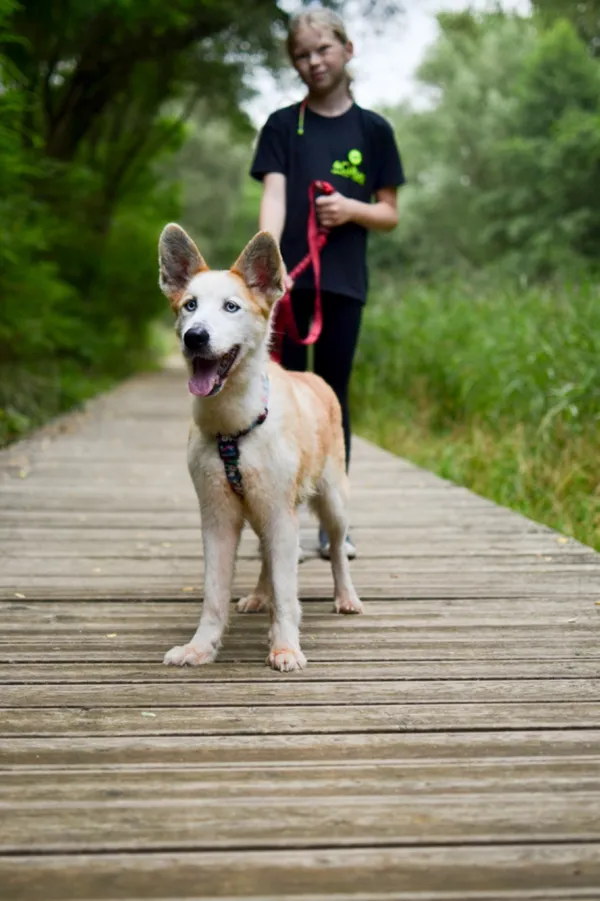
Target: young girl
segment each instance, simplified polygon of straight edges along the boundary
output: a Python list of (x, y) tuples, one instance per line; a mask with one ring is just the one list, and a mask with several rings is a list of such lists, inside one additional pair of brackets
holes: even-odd
[[(346, 67), (354, 53), (340, 16), (325, 8), (315, 8), (300, 14), (291, 20), (287, 43), (290, 60), (308, 90), (304, 101), (272, 113), (261, 132), (250, 174), (264, 183), (258, 228), (270, 231), (280, 242), (285, 265), (289, 271), (307, 254), (308, 186), (314, 179), (329, 181), (337, 192), (316, 199), (319, 224), (332, 230), (321, 256), (322, 332), (314, 347), (314, 369), (335, 391), (342, 409), (347, 467), (349, 462), (351, 434), (348, 405), (348, 388), (367, 290), (366, 241), (367, 229), (390, 230), (397, 224), (397, 188), (405, 181), (391, 126), (380, 115), (358, 106), (353, 99)], [(313, 272), (310, 266), (290, 287), (295, 318), (301, 334), (307, 334), (315, 304)], [(287, 369), (305, 371), (307, 364), (307, 348), (284, 338), (281, 362)], [(329, 557), (329, 545), (325, 532), (319, 532), (320, 556)], [(357, 552), (348, 536), (345, 550), (351, 559)]]

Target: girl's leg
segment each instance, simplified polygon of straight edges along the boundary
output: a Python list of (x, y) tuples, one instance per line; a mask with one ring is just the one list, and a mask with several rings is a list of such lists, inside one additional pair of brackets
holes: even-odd
[(350, 462), (351, 429), (348, 399), (348, 392), (353, 363), (359, 335), (363, 309), (363, 304), (355, 299), (327, 292), (322, 294), (323, 318), (323, 327), (321, 335), (315, 347), (314, 364), (315, 373), (321, 376), (333, 389), (340, 403), (344, 433), (346, 454), (346, 470)]
[[(298, 331), (301, 336), (307, 336), (314, 307), (314, 293), (309, 291), (292, 292), (292, 307)], [(307, 367), (307, 347), (296, 343), (284, 336), (282, 346), (281, 365), (288, 370), (304, 372)]]
[[(294, 291), (292, 295), (292, 306), (298, 331), (301, 336), (307, 336), (314, 308), (314, 293), (309, 291)], [(307, 347), (296, 343), (284, 336), (282, 343), (281, 364), (286, 370), (303, 372), (307, 371), (308, 355)], [(298, 562), (302, 563), (306, 558), (301, 546), (298, 532)]]
[[(333, 389), (340, 403), (342, 413), (346, 458), (346, 471), (349, 467), (351, 443), (351, 429), (348, 398), (349, 383), (360, 330), (363, 306), (361, 301), (332, 293), (326, 293), (323, 297), (323, 330), (315, 348), (314, 369)], [(319, 553), (325, 559), (329, 559), (331, 550), (328, 536), (322, 524), (319, 533)], [(356, 549), (348, 535), (344, 543), (344, 553), (351, 559), (356, 556)]]

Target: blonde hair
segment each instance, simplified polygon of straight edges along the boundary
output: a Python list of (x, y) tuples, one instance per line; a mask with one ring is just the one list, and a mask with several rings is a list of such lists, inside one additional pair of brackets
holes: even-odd
[[(286, 45), (288, 54), (293, 63), (294, 44), (297, 33), (303, 28), (325, 29), (331, 32), (335, 39), (345, 46), (350, 41), (342, 18), (332, 10), (324, 7), (314, 7), (292, 17), (289, 23)], [(351, 86), (353, 78), (350, 72), (346, 69), (348, 93), (352, 96)]]
[(292, 17), (288, 26), (287, 49), (289, 55), (293, 60), (293, 48), (296, 35), (300, 29), (306, 27), (329, 30), (341, 44), (346, 45), (349, 40), (343, 20), (339, 15), (330, 9), (321, 7), (315, 7)]

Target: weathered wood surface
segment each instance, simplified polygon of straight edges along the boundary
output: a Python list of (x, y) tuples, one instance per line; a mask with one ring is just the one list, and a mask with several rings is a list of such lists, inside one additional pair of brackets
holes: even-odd
[[(178, 898), (328, 901), (553, 901), (600, 898), (600, 557), (587, 548), (357, 440), (352, 471), (352, 529), (360, 554), (352, 570), (367, 610), (363, 617), (344, 619), (331, 614), (331, 577), (327, 565), (315, 557), (315, 524), (303, 522), (303, 541), (311, 557), (300, 569), (300, 595), (306, 600), (303, 631), (309, 667), (300, 674), (277, 675), (265, 667), (267, 625), (264, 616), (243, 617), (234, 612), (219, 664), (197, 670), (167, 669), (160, 664), (165, 649), (188, 638), (197, 620), (203, 573), (198, 510), (185, 467), (188, 400), (182, 375), (175, 371), (135, 379), (0, 456), (0, 898), (15, 901), (174, 899)], [(256, 539), (244, 534), (236, 577), (235, 596), (247, 592), (258, 572)]]

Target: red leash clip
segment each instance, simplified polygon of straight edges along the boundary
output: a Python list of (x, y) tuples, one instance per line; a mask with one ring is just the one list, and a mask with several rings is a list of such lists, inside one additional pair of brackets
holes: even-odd
[(289, 290), (280, 300), (274, 314), (273, 340), (270, 358), (277, 362), (281, 361), (282, 344), (284, 334), (296, 343), (305, 346), (314, 344), (319, 338), (322, 328), (322, 313), (320, 283), (320, 254), (328, 239), (329, 229), (319, 226), (316, 212), (315, 197), (317, 191), (330, 195), (337, 190), (328, 182), (317, 180), (312, 182), (309, 187), (309, 214), (307, 230), (308, 253), (294, 268), (288, 275), (294, 280), (312, 263), (315, 285), (315, 305), (314, 314), (308, 335), (304, 339), (299, 335), (293, 312), (291, 298)]

